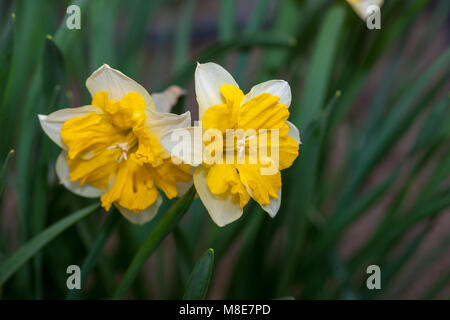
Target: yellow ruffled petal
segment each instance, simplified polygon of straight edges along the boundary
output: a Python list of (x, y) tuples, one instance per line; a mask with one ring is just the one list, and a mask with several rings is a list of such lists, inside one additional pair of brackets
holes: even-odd
[(183, 182), (187, 182), (191, 180), (192, 176), (189, 172), (191, 167), (185, 164), (175, 165), (170, 159), (166, 159), (162, 164), (156, 167), (151, 168), (152, 175), (156, 184), (165, 194), (169, 199), (171, 199), (178, 196), (177, 183), (181, 181)]
[(238, 115), (241, 102), (244, 97), (244, 95), (240, 89), (232, 85), (225, 84), (220, 87), (220, 91), (225, 101), (225, 104), (218, 105), (212, 106), (205, 112), (202, 118), (202, 124), (203, 128), (208, 129), (219, 129), (222, 133), (226, 133), (226, 129), (231, 129), (235, 127), (237, 123)]
[(287, 106), (282, 104), (278, 104), (279, 99), (280, 98), (267, 93), (262, 93), (242, 105), (239, 114), (238, 127), (244, 130), (252, 129), (256, 130), (263, 129), (278, 129), (289, 130), (286, 124), (286, 122), (289, 116), (289, 112)]
[(90, 154), (100, 153), (112, 145), (119, 142), (130, 140), (122, 132), (105, 119), (104, 115), (92, 112), (82, 116), (72, 118), (62, 124), (61, 133), (62, 140), (68, 148), (68, 158), (73, 159), (78, 156), (84, 156)]
[(282, 170), (290, 167), (298, 156), (299, 150), (299, 145), (295, 139), (289, 136), (282, 136), (279, 140), (279, 169)]
[(238, 165), (239, 177), (243, 184), (248, 187), (251, 191), (250, 193), (253, 199), (261, 205), (266, 205), (270, 204), (270, 197), (274, 198), (278, 198), (277, 193), (281, 185), (281, 175), (279, 171), (272, 175), (262, 175), (260, 170), (262, 166), (260, 165)]
[(146, 163), (150, 163), (154, 166), (160, 165), (163, 161), (164, 149), (160, 143), (158, 138), (150, 134), (148, 128), (143, 124), (139, 126), (132, 129), (134, 134), (138, 140), (138, 148), (135, 152), (136, 159), (140, 164)]
[(209, 170), (206, 181), (209, 189), (213, 194), (218, 195), (222, 195), (225, 197), (230, 193), (239, 196), (239, 203), (241, 208), (245, 206), (249, 202), (250, 196), (239, 178), (239, 175), (236, 169), (233, 165), (223, 164), (214, 164)]
[(100, 189), (105, 190), (109, 187), (110, 180), (116, 172), (119, 164), (117, 160), (120, 156), (120, 152), (117, 148), (112, 150), (106, 149), (101, 152), (86, 160), (81, 157), (77, 157), (73, 159), (67, 157), (67, 161), (70, 171), (69, 177), (70, 181), (75, 182), (79, 180), (81, 186), (86, 183)]
[(151, 172), (146, 165), (139, 165), (134, 156), (133, 155), (126, 161), (121, 162), (118, 171), (114, 184), (110, 190), (101, 196), (102, 206), (107, 210), (109, 210), (113, 202), (117, 202), (121, 206), (137, 213), (149, 207), (157, 200), (158, 192), (154, 184)]
[(108, 100), (108, 93), (104, 91), (101, 91), (96, 93), (92, 100), (92, 104), (97, 106), (102, 109), (112, 124), (123, 130), (129, 129), (143, 123), (145, 120), (145, 100), (139, 93), (133, 92), (127, 93), (120, 101)]

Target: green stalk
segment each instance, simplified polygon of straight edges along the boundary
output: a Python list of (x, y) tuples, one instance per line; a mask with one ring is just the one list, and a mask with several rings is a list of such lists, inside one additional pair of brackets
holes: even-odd
[[(112, 210), (112, 212), (108, 214), (107, 219), (103, 225), (92, 246), (81, 268), (82, 271), (81, 276), (81, 287), (83, 288), (86, 280), (95, 265), (96, 262), (101, 255), (104, 247), (107, 241), (115, 229), (116, 226), (121, 219), (121, 215), (115, 210)], [(74, 299), (78, 299), (81, 293), (81, 290), (70, 290), (66, 298), (66, 299), (70, 300)]]
[(143, 265), (167, 234), (169, 234), (173, 228), (187, 211), (195, 195), (195, 188), (192, 186), (187, 193), (172, 206), (156, 224), (147, 237), (130, 264), (122, 280), (113, 297), (113, 299), (121, 299), (133, 283)]

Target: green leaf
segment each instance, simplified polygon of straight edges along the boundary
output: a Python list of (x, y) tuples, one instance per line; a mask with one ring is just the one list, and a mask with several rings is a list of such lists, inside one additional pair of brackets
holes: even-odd
[(351, 206), (343, 209), (337, 214), (328, 219), (327, 223), (323, 230), (321, 230), (319, 239), (315, 242), (310, 254), (304, 264), (307, 265), (322, 255), (329, 246), (334, 246), (347, 227), (369, 209), (372, 205), (376, 203), (385, 195), (396, 179), (398, 171), (394, 171), (394, 173), (375, 187), (359, 197)]
[(166, 86), (166, 87), (172, 84), (176, 84), (182, 86), (186, 84), (190, 80), (191, 80), (198, 62), (202, 63), (215, 60), (219, 58), (233, 49), (246, 49), (259, 47), (266, 48), (288, 47), (292, 47), (296, 45), (295, 39), (291, 37), (281, 34), (273, 34), (265, 32), (260, 32), (253, 34), (238, 36), (226, 41), (214, 43), (206, 49), (201, 52), (193, 59), (177, 72), (170, 82)]
[(7, 155), (3, 163), (2, 168), (0, 172), (0, 199), (6, 184), (6, 176), (7, 178), (6, 172), (8, 168), (9, 162), (13, 156), (14, 154), (14, 150), (12, 149)]
[(234, 36), (234, 31), (235, 13), (234, 15), (235, 7), (235, 0), (220, 0), (220, 4), (219, 25), (219, 39), (222, 41), (230, 40)]
[[(254, 8), (249, 18), (248, 22), (244, 31), (245, 34), (251, 34), (257, 32), (261, 27), (267, 14), (268, 0), (257, 0)], [(249, 51), (245, 51), (240, 54), (236, 63), (234, 75), (238, 82), (242, 82), (240, 81), (248, 64), (249, 56)]]
[[(284, 208), (284, 212), (288, 213), (289, 243), (291, 244), (287, 250), (285, 261), (289, 261), (286, 265), (286, 270), (280, 275), (281, 279), (277, 283), (278, 288), (277, 294), (281, 295), (287, 287), (297, 268), (297, 263), (299, 259), (298, 252), (304, 244), (309, 215), (311, 211), (314, 198), (314, 191), (317, 187), (317, 180), (320, 155), (324, 136), (327, 129), (331, 114), (341, 94), (339, 90), (330, 100), (324, 110), (321, 110), (314, 120), (310, 123), (304, 131), (299, 153), (299, 158), (289, 170), (286, 176), (287, 180), (285, 184), (287, 186), (283, 190), (286, 194)], [(297, 177), (303, 177), (299, 181)], [(299, 194), (298, 190), (303, 190)]]
[(314, 46), (311, 60), (305, 80), (306, 82), (303, 88), (303, 96), (299, 106), (292, 111), (291, 117), (291, 121), (296, 124), (300, 130), (304, 129), (318, 114), (324, 106), (332, 71), (334, 60), (335, 62), (337, 49), (340, 37), (340, 33), (344, 21), (345, 11), (341, 4), (337, 4), (330, 9), (324, 19), (319, 32), (316, 42)]
[(443, 276), (439, 278), (434, 282), (429, 290), (423, 295), (421, 299), (426, 300), (432, 299), (436, 299), (438, 297), (436, 297), (441, 291), (445, 289), (450, 282), (450, 271), (447, 271)]
[(138, 54), (142, 51), (141, 47), (145, 40), (146, 33), (148, 30), (148, 22), (152, 20), (157, 10), (165, 1), (163, 0), (141, 1), (136, 1), (128, 2), (130, 1), (120, 3), (123, 8), (119, 8), (122, 17), (124, 15), (123, 10), (130, 10), (126, 17), (127, 21), (132, 21), (133, 23), (128, 23), (123, 32), (123, 36), (120, 40), (120, 47), (118, 48), (119, 54), (118, 53), (119, 58), (118, 62), (120, 67), (120, 70), (126, 74), (130, 74), (130, 65), (135, 65)]
[[(5, 66), (9, 66), (11, 62), (13, 54), (14, 41), (13, 31), (16, 18), (14, 13), (12, 13), (7, 22), (7, 26), (4, 26), (4, 31), (1, 36), (0, 43), (0, 65), (5, 67), (0, 68), (0, 99), (2, 98), (4, 90), (5, 90), (8, 77), (11, 68)], [(2, 116), (5, 110), (1, 110), (4, 108), (0, 108), (0, 116)]]
[(189, 57), (190, 41), (192, 25), (193, 15), (196, 2), (195, 0), (187, 0), (182, 3), (180, 10), (180, 15), (178, 20), (178, 24), (175, 39), (174, 60), (173, 69), (177, 71), (184, 65), (186, 59)]
[(40, 250), (64, 231), (98, 209), (101, 205), (97, 203), (80, 210), (66, 217), (49, 227), (33, 238), (20, 248), (11, 256), (4, 261), (0, 266), (0, 286), (2, 286), (20, 267)]
[(444, 70), (448, 70), (448, 65), (450, 62), (450, 49), (448, 49), (428, 68), (400, 98), (397, 103), (393, 106), (388, 118), (387, 117), (382, 128), (378, 132), (376, 138), (369, 142), (358, 152), (359, 156), (355, 160), (354, 166), (352, 168), (352, 176), (348, 184), (345, 188), (341, 199), (338, 206), (338, 210), (349, 203), (357, 190), (366, 177), (370, 170), (387, 151), (402, 135), (411, 124), (419, 111), (423, 109), (421, 104), (416, 104), (417, 100), (421, 95), (425, 89), (440, 71)]
[[(106, 220), (96, 238), (81, 268), (82, 272), (81, 279), (81, 286), (84, 287), (85, 281), (95, 265), (96, 261), (98, 260), (107, 241), (110, 237), (116, 226), (118, 222), (122, 220), (122, 216), (114, 208), (108, 215)], [(70, 290), (68, 294), (66, 299), (77, 299), (81, 293), (81, 290)]]
[(442, 127), (445, 126), (445, 121), (450, 114), (450, 110), (449, 106), (450, 98), (448, 96), (439, 102), (437, 106), (433, 108), (418, 135), (411, 153), (417, 152), (420, 149), (431, 143), (434, 138), (439, 138), (439, 132)]
[(208, 290), (213, 269), (214, 259), (214, 251), (210, 248), (202, 255), (194, 267), (187, 284), (185, 292), (183, 298), (185, 300), (201, 300), (205, 299)]
[(115, 47), (114, 42), (116, 34), (114, 26), (115, 21), (117, 18), (116, 16), (118, 1), (102, 0), (98, 0), (96, 1), (92, 1), (87, 9), (89, 25), (90, 47), (90, 65), (92, 70), (99, 68), (102, 64), (107, 63), (113, 66), (116, 66), (116, 53), (117, 49)]
[(121, 299), (132, 284), (134, 280), (137, 276), (141, 268), (159, 244), (178, 222), (188, 209), (195, 195), (195, 188), (191, 187), (188, 192), (173, 205), (154, 226), (131, 262), (121, 282), (114, 295), (113, 299)]
[(45, 77), (46, 81), (43, 81), (43, 85), (44, 93), (47, 99), (47, 103), (49, 102), (51, 96), (52, 96), (57, 85), (62, 86), (64, 79), (64, 59), (62, 54), (51, 35), (47, 35), (44, 47), (43, 64), (42, 66), (45, 71)]

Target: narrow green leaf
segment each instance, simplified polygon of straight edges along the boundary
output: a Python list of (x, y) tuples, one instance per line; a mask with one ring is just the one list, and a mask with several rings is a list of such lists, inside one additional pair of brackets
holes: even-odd
[(3, 163), (2, 168), (0, 172), (0, 199), (6, 184), (6, 176), (7, 178), (6, 172), (10, 161), (14, 154), (14, 150), (12, 149), (7, 155)]
[[(388, 258), (386, 263), (381, 265), (381, 269), (383, 270), (383, 286), (384, 290), (388, 290), (393, 284), (393, 280), (397, 274), (401, 271), (416, 252), (425, 239), (431, 230), (433, 225), (431, 220), (424, 229), (409, 243), (407, 247), (400, 252), (397, 256)], [(372, 298), (381, 294), (378, 290), (373, 290), (368, 293), (368, 297)], [(360, 286), (363, 288), (365, 286)]]
[[(46, 81), (43, 81), (43, 85), (44, 93), (46, 97), (48, 104), (51, 97), (54, 93), (55, 87), (56, 85), (62, 86), (64, 79), (64, 59), (62, 54), (51, 35), (47, 35), (44, 47), (43, 64), (42, 68), (45, 70), (45, 77)], [(57, 101), (53, 101), (54, 104)]]
[(303, 263), (307, 266), (313, 261), (322, 255), (328, 247), (335, 245), (338, 239), (343, 233), (346, 227), (348, 226), (369, 209), (373, 204), (377, 203), (380, 198), (385, 195), (397, 177), (397, 170), (393, 174), (365, 194), (360, 196), (350, 207), (342, 210), (337, 214), (331, 217), (328, 221), (325, 227), (321, 232), (319, 238), (315, 243), (310, 255), (308, 255), (308, 259)]
[[(5, 90), (8, 77), (11, 68), (5, 66), (10, 66), (13, 54), (14, 39), (13, 34), (14, 26), (16, 18), (13, 12), (9, 18), (8, 16), (7, 26), (4, 27), (4, 31), (1, 36), (0, 43), (0, 65), (5, 67), (0, 68), (0, 99), (2, 99), (4, 90)], [(5, 110), (2, 109), (6, 106), (2, 106), (0, 109), (0, 116), (4, 114)]]
[(0, 286), (2, 286), (20, 267), (40, 250), (64, 231), (98, 209), (101, 205), (97, 203), (80, 210), (62, 219), (46, 229), (38, 235), (33, 238), (20, 248), (11, 256), (4, 261), (0, 266)]
[[(244, 31), (245, 34), (251, 34), (257, 32), (261, 28), (265, 18), (267, 14), (268, 0), (257, 0), (254, 8), (249, 18), (248, 22)], [(236, 63), (234, 75), (238, 82), (241, 82), (245, 70), (248, 63), (249, 57), (249, 51), (245, 51), (240, 54)]]
[[(295, 38), (295, 33), (301, 23), (303, 22), (302, 15), (305, 14), (302, 9), (301, 4), (295, 1), (288, 0), (286, 1), (282, 1), (277, 4), (276, 18), (272, 32), (291, 36)], [(289, 52), (288, 47), (278, 48), (266, 50), (266, 52), (261, 64), (259, 74), (257, 78), (260, 79), (269, 79), (275, 75), (279, 75), (280, 71), (284, 68), (284, 64), (286, 64), (286, 59)]]
[(121, 15), (123, 15), (123, 10), (129, 10), (128, 14), (126, 17), (128, 23), (123, 33), (124, 36), (120, 39), (120, 47), (118, 48), (119, 54), (118, 64), (119, 64), (121, 70), (126, 74), (131, 74), (130, 66), (136, 66), (137, 56), (141, 53), (141, 49), (144, 42), (146, 34), (148, 30), (148, 24), (153, 18), (158, 8), (165, 2), (164, 0), (138, 1), (134, 0), (120, 3), (123, 8), (120, 8)]
[(431, 265), (442, 258), (448, 251), (450, 247), (450, 234), (448, 234), (434, 246), (429, 250), (426, 253), (420, 260), (420, 261), (411, 268), (408, 268), (407, 276), (403, 278), (400, 284), (395, 286), (395, 290), (390, 294), (390, 297), (397, 297), (406, 292), (414, 285), (417, 280), (417, 275), (425, 274)]
[[(368, 261), (378, 261), (381, 257), (386, 255), (393, 247), (396, 242), (402, 237), (413, 227), (418, 223), (426, 219), (433, 219), (442, 211), (450, 206), (450, 197), (448, 197), (449, 190), (447, 189), (420, 203), (415, 204), (413, 208), (405, 210), (402, 215), (398, 214), (399, 217), (387, 225), (383, 225), (376, 231), (376, 235), (371, 239), (370, 243), (366, 246), (364, 250), (353, 255), (349, 261), (350, 269), (354, 271), (358, 269)], [(392, 228), (392, 224), (397, 227)]]
[(360, 185), (364, 180), (370, 170), (386, 152), (402, 135), (413, 122), (419, 111), (423, 110), (422, 105), (417, 104), (417, 100), (421, 95), (425, 89), (440, 71), (444, 70), (448, 70), (448, 65), (450, 62), (450, 48), (432, 64), (420, 78), (416, 80), (412, 86), (402, 95), (397, 103), (393, 106), (388, 118), (387, 117), (382, 130), (378, 130), (377, 138), (365, 145), (363, 149), (359, 151), (358, 156), (352, 169), (352, 177), (348, 184), (344, 189), (343, 195), (338, 206), (338, 210), (349, 203)]
[(234, 29), (235, 15), (234, 13), (235, 9), (235, 0), (220, 0), (219, 24), (219, 37), (220, 41), (224, 41), (229, 40), (233, 37), (234, 33)]
[(114, 25), (115, 23), (118, 1), (98, 0), (96, 1), (92, 1), (87, 11), (88, 15), (90, 46), (90, 66), (93, 71), (105, 63), (111, 64), (113, 67), (116, 63), (116, 49), (114, 43), (116, 34)]
[[(81, 270), (82, 271), (81, 278), (81, 285), (84, 289), (84, 284), (88, 276), (92, 270), (102, 253), (104, 247), (107, 241), (115, 229), (116, 226), (122, 219), (121, 215), (114, 208), (108, 215), (89, 252), (82, 265)], [(81, 293), (81, 290), (70, 290), (66, 298), (70, 300), (74, 299), (78, 299)]]
[(197, 62), (205, 63), (204, 62), (212, 61), (219, 58), (233, 49), (244, 49), (260, 47), (266, 48), (287, 47), (292, 47), (296, 45), (295, 39), (291, 37), (280, 34), (271, 34), (263, 32), (235, 37), (227, 41), (215, 43), (200, 53), (193, 59), (177, 72), (170, 82), (165, 87), (169, 86), (171, 84), (184, 85), (191, 79), (196, 67)]
[(182, 67), (189, 56), (191, 31), (192, 27), (193, 15), (196, 2), (195, 0), (187, 0), (182, 3), (180, 10), (180, 15), (178, 20), (178, 24), (175, 38), (174, 55), (174, 61), (173, 68), (176, 72)]
[[(307, 227), (308, 218), (313, 206), (314, 192), (317, 186), (317, 179), (318, 167), (323, 140), (326, 132), (332, 111), (336, 105), (341, 94), (339, 90), (330, 100), (327, 104), (324, 110), (320, 110), (315, 119), (309, 123), (303, 134), (299, 154), (300, 157), (289, 170), (286, 176), (287, 180), (284, 189), (286, 202), (284, 212), (289, 213), (288, 220), (289, 236), (288, 240), (291, 245), (286, 251), (285, 261), (289, 261), (286, 265), (286, 269), (280, 276), (277, 286), (277, 294), (281, 295), (289, 284), (293, 276), (297, 269), (297, 265), (299, 258), (298, 252), (304, 244)], [(303, 177), (300, 181), (295, 177)], [(299, 194), (298, 190), (303, 190)]]
[(209, 286), (212, 274), (213, 269), (214, 257), (214, 251), (210, 248), (202, 255), (194, 267), (187, 284), (185, 292), (183, 298), (185, 300), (201, 300), (205, 299)]
[(447, 271), (444, 275), (444, 276), (437, 279), (428, 290), (422, 297), (421, 299), (423, 300), (436, 299), (436, 297), (441, 291), (445, 289), (450, 282), (450, 271)]
[(441, 128), (445, 125), (445, 121), (450, 114), (450, 110), (449, 106), (450, 102), (450, 97), (447, 97), (439, 102), (437, 106), (433, 108), (424, 124), (421, 129), (418, 135), (411, 153), (417, 152), (418, 150), (431, 143), (434, 137), (439, 138), (439, 132)]
[(298, 108), (293, 109), (291, 116), (292, 121), (301, 129), (306, 127), (318, 114), (324, 106), (333, 67), (333, 63), (335, 60), (342, 27), (345, 15), (345, 10), (341, 4), (337, 4), (330, 9), (324, 19), (319, 32), (316, 42), (314, 46), (311, 60), (305, 80), (307, 80), (303, 88), (303, 96)]
[(188, 209), (195, 195), (195, 188), (191, 187), (188, 192), (173, 205), (154, 226), (131, 262), (121, 282), (114, 295), (113, 299), (121, 299), (126, 292), (133, 283), (143, 265), (159, 244), (178, 222)]

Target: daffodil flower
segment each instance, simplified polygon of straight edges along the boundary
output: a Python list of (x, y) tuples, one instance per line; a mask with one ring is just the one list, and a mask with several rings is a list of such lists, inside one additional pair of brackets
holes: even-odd
[(382, 5), (384, 0), (346, 0), (351, 6), (356, 13), (357, 13), (365, 22), (368, 16), (368, 12), (367, 11), (370, 6), (375, 5), (381, 8)]
[[(214, 63), (198, 64), (195, 74), (195, 88), (201, 126), (174, 130), (164, 135), (161, 139), (162, 146), (174, 154), (178, 144), (173, 138), (176, 134), (188, 131), (192, 141), (187, 144), (192, 148), (186, 152), (187, 156), (179, 155), (183, 161), (192, 165), (198, 164), (195, 159), (200, 151), (200, 165), (194, 170), (193, 179), (198, 194), (214, 222), (221, 227), (241, 218), (243, 208), (252, 197), (272, 218), (276, 215), (280, 206), (282, 185), (280, 170), (290, 167), (297, 157), (300, 141), (298, 129), (288, 121), (291, 98), (291, 91), (287, 82), (282, 80), (272, 80), (256, 85), (245, 96), (231, 75), (222, 67)], [(231, 156), (227, 156), (227, 150), (222, 150), (228, 158), (224, 161), (211, 163), (205, 160), (204, 148), (195, 148), (199, 128), (202, 132), (200, 140), (205, 141), (204, 132), (214, 129), (224, 136), (230, 129), (255, 132), (249, 135), (242, 145), (231, 143), (234, 151)], [(269, 166), (258, 153), (255, 163), (249, 161), (252, 147), (250, 141), (262, 141), (261, 132), (266, 131), (270, 137), (269, 130), (278, 132), (278, 149), (279, 163), (275, 171), (269, 174), (263, 174), (263, 170)], [(241, 164), (235, 159), (241, 152), (246, 160)], [(252, 145), (257, 149), (261, 148), (261, 143)], [(227, 143), (224, 149), (231, 147)], [(269, 145), (266, 138), (265, 146)], [(268, 154), (268, 158), (274, 155)]]
[(181, 93), (179, 88), (173, 87), (162, 93), (154, 94), (154, 98), (140, 85), (120, 72), (104, 64), (87, 79), (86, 86), (92, 97), (92, 104), (76, 108), (61, 109), (48, 115), (38, 115), (43, 131), (63, 150), (56, 161), (56, 172), (62, 184), (75, 194), (86, 197), (100, 197), (102, 205), (108, 211), (113, 203), (125, 217), (133, 223), (142, 224), (154, 217), (162, 201), (158, 189), (163, 191), (168, 198), (172, 198), (186, 191), (191, 183), (191, 176), (188, 165), (176, 165), (172, 163), (169, 153), (163, 149), (159, 141), (160, 137), (169, 130), (189, 126), (191, 122), (189, 112), (179, 115), (161, 112), (159, 110), (167, 111), (176, 101), (175, 96)]

